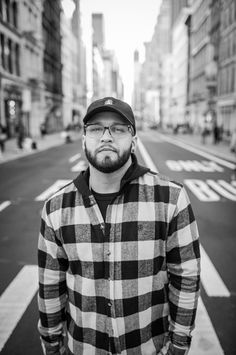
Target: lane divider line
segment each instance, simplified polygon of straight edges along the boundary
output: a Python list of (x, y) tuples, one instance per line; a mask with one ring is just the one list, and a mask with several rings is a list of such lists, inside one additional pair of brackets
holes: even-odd
[(42, 193), (35, 198), (35, 201), (44, 201), (50, 197), (52, 195), (58, 190), (62, 187), (64, 186), (72, 180), (65, 179), (61, 179), (59, 180), (58, 180)]
[(173, 138), (168, 137), (160, 133), (162, 139), (174, 145), (176, 145), (187, 150), (211, 160), (212, 160), (228, 168), (233, 170), (236, 168), (236, 164), (229, 162), (221, 158), (217, 157), (198, 148), (196, 148), (183, 142), (178, 141)]
[(79, 159), (81, 157), (81, 153), (77, 153), (79, 154), (76, 154), (69, 159), (69, 162), (72, 163)]
[(4, 202), (0, 204), (0, 213), (2, 211), (10, 205), (11, 205), (11, 201), (4, 201)]
[(138, 148), (147, 167), (151, 169), (151, 171), (156, 172), (158, 172), (158, 170), (154, 163), (153, 162), (150, 156), (145, 147), (140, 139), (141, 138), (138, 138), (137, 143)]
[(224, 352), (221, 346), (213, 326), (207, 311), (200, 296), (198, 303), (196, 318), (196, 326), (192, 334), (193, 338), (192, 339), (191, 347), (188, 355), (224, 355)]
[(200, 246), (201, 256), (201, 270), (202, 268), (201, 277), (201, 281), (206, 292), (209, 297), (230, 297), (230, 293), (228, 289), (221, 278), (218, 272), (211, 261), (209, 257), (202, 246)]
[(35, 265), (25, 265), (20, 271), (1, 296), (0, 299), (0, 351), (1, 351), (17, 325), (19, 321), (29, 305), (38, 289), (38, 267)]

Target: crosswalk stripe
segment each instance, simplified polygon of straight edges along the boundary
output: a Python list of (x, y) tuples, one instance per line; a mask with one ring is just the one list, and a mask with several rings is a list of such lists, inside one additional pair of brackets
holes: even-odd
[(196, 318), (196, 326), (192, 334), (193, 336), (192, 344), (188, 355), (224, 355), (224, 352), (221, 346), (213, 326), (209, 316), (200, 296), (198, 303)]
[(9, 206), (11, 203), (10, 201), (4, 201), (4, 202), (0, 204), (0, 212)]
[(81, 154), (79, 153), (77, 154), (76, 154), (69, 159), (69, 162), (72, 163), (79, 159), (81, 156)]
[(45, 201), (47, 199), (58, 190), (62, 187), (64, 186), (72, 180), (63, 179), (65, 180), (58, 180), (52, 185), (42, 193), (35, 198), (35, 201)]
[(230, 293), (220, 276), (218, 272), (211, 261), (209, 257), (202, 246), (200, 246), (201, 256), (201, 270), (202, 268), (201, 277), (201, 281), (206, 292), (209, 297), (230, 297)]
[(0, 351), (2, 350), (9, 337), (10, 337), (15, 328), (31, 301), (37, 291), (38, 287), (38, 269), (36, 265), (26, 265), (20, 271), (15, 278), (0, 297)]
[(86, 169), (87, 168), (87, 164), (84, 160), (80, 160), (76, 165), (71, 168), (71, 171), (74, 172), (79, 172)]

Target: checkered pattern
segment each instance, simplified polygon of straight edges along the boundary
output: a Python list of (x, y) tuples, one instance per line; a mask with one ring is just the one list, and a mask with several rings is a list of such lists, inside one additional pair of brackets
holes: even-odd
[[(195, 318), (199, 288), (200, 262), (198, 232), (192, 209), (185, 191), (181, 185), (144, 169), (136, 165), (127, 182), (124, 178), (120, 192), (108, 207), (105, 224), (95, 199), (88, 187), (86, 173), (81, 173), (78, 178), (62, 189), (46, 202), (43, 210), (38, 252), (39, 272), (39, 294), (38, 298), (40, 315), (39, 329), (46, 354), (64, 354), (63, 341), (68, 347), (67, 354), (103, 355), (108, 354), (185, 354), (185, 350), (189, 348)], [(66, 342), (63, 335), (66, 321)]]

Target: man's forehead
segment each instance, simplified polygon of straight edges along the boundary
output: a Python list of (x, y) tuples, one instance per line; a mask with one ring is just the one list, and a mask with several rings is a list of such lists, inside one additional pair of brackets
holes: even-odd
[(115, 112), (109, 111), (104, 111), (106, 112), (102, 112), (94, 114), (89, 120), (88, 122), (89, 124), (97, 122), (114, 122), (123, 123), (127, 123), (127, 121), (124, 117), (119, 114)]

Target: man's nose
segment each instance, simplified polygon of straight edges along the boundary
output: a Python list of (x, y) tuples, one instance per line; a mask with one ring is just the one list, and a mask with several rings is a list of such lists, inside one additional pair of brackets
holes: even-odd
[(102, 141), (112, 141), (113, 139), (112, 134), (111, 136), (110, 131), (108, 127), (106, 127), (101, 138)]

